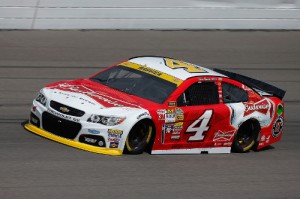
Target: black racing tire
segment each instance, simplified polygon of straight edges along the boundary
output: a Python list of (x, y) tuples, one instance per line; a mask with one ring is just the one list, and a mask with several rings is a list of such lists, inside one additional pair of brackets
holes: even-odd
[(124, 152), (128, 154), (141, 154), (146, 148), (150, 141), (154, 131), (154, 127), (150, 121), (148, 120), (143, 120), (134, 125), (132, 129), (130, 131), (127, 137), (125, 145)]
[(237, 133), (234, 138), (234, 140), (232, 146), (232, 152), (243, 153), (247, 152), (255, 146), (257, 139), (258, 136), (260, 132), (260, 125), (258, 121), (254, 119), (250, 119), (246, 121), (239, 127), (239, 128)]

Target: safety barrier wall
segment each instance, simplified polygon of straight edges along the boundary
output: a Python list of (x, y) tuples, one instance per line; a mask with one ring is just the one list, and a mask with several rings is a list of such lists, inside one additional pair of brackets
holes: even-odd
[(209, 0), (205, 1), (201, 0), (149, 0), (0, 0), (0, 29), (300, 29), (300, 0), (252, 0), (248, 2), (243, 0)]

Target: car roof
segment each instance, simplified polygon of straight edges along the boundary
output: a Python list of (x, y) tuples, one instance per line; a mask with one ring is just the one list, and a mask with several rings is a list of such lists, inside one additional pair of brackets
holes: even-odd
[(227, 77), (224, 75), (204, 67), (193, 64), (172, 58), (166, 57), (146, 56), (142, 56), (140, 57), (134, 57), (129, 59), (128, 61), (154, 69), (173, 76), (180, 79), (185, 80), (192, 77), (210, 76), (225, 77)]

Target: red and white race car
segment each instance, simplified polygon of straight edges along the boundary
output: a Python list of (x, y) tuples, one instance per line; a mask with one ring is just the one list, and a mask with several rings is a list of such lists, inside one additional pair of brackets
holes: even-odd
[(171, 58), (163, 57), (144, 56), (132, 58), (108, 68), (89, 78), (69, 81), (62, 81), (51, 84), (41, 89), (33, 103), (29, 123), (24, 127), (32, 132), (61, 143), (92, 152), (113, 155), (120, 155), (124, 152), (134, 154), (138, 154), (147, 149), (153, 154), (188, 154), (246, 152), (252, 149), (258, 150), (280, 140), (284, 123), (284, 105), (282, 99), (284, 97), (285, 91), (260, 81), (244, 76), (222, 70), (210, 70), (206, 68)]

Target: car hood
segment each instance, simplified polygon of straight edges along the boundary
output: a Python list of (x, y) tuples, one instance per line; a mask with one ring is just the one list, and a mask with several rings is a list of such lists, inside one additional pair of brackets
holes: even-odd
[(46, 86), (43, 90), (43, 92), (49, 100), (53, 100), (62, 104), (76, 108), (80, 110), (84, 109), (87, 112), (93, 113), (101, 111), (103, 113), (108, 114), (120, 112), (120, 114), (124, 114), (124, 112), (130, 112), (134, 110), (141, 109), (146, 106), (146, 103), (149, 104), (149, 101), (145, 102), (137, 97), (127, 94), (117, 90), (112, 89), (106, 86), (92, 81), (88, 79), (81, 79), (79, 80), (67, 81), (63, 81), (59, 82)]

